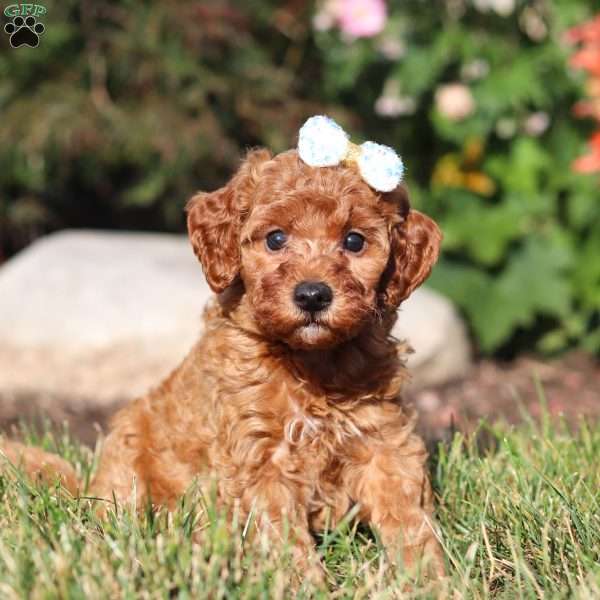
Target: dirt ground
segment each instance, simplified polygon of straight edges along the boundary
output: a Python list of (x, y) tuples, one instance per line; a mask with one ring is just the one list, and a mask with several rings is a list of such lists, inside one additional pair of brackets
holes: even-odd
[[(419, 413), (419, 428), (432, 447), (437, 441), (447, 439), (457, 430), (468, 432), (474, 429), (482, 418), (491, 421), (502, 419), (515, 424), (523, 420), (523, 410), (537, 419), (541, 416), (545, 405), (550, 416), (562, 417), (575, 425), (581, 416), (592, 419), (600, 417), (600, 361), (582, 353), (573, 353), (555, 361), (545, 362), (529, 356), (506, 364), (485, 360), (477, 363), (467, 378), (441, 386), (407, 393), (408, 399), (414, 403)], [(118, 401), (109, 412), (95, 410), (70, 414), (64, 411), (53, 416), (49, 410), (45, 416), (55, 423), (68, 422), (72, 433), (86, 444), (93, 446), (100, 430), (106, 432), (110, 415), (118, 406)], [(14, 409), (9, 416), (8, 407), (0, 403), (0, 431), (14, 429), (17, 420)], [(18, 412), (23, 420), (40, 423), (40, 418), (30, 409), (24, 415), (22, 410)], [(21, 407), (41, 405), (32, 398), (20, 403)]]
[(445, 439), (455, 430), (470, 431), (483, 419), (494, 421), (500, 419), (515, 424), (523, 420), (523, 410), (537, 419), (546, 411), (552, 417), (564, 417), (569, 423), (576, 424), (581, 417), (595, 419), (600, 416), (600, 361), (582, 353), (572, 353), (559, 360), (546, 362), (530, 357), (522, 357), (510, 363), (505, 364), (489, 361), (478, 362), (468, 377), (460, 381), (412, 393), (411, 397), (420, 414), (420, 427), (429, 441)]

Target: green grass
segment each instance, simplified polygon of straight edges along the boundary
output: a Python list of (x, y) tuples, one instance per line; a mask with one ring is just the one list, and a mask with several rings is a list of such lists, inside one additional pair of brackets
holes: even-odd
[[(600, 598), (600, 425), (582, 425), (574, 435), (565, 426), (543, 423), (540, 427), (528, 422), (515, 429), (507, 426), (481, 427), (488, 450), (479, 450), (476, 438), (464, 439), (458, 434), (451, 443), (440, 447), (432, 462), (432, 474), (438, 497), (438, 514), (448, 566), (448, 578), (436, 588), (416, 584), (409, 589), (403, 576), (388, 567), (374, 537), (348, 521), (336, 530), (327, 532), (318, 542), (329, 578), (325, 589), (316, 589), (307, 584), (293, 586), (303, 575), (296, 572), (288, 553), (275, 553), (265, 540), (244, 541), (245, 523), (228, 523), (197, 491), (191, 490), (175, 513), (137, 516), (122, 510), (105, 522), (97, 520), (87, 501), (73, 499), (59, 490), (30, 485), (13, 470), (0, 475), (0, 598), (266, 598), (314, 597), (349, 598), (441, 597), (456, 598)], [(88, 477), (93, 464), (93, 456), (64, 437), (54, 441), (48, 436), (39, 442), (74, 461), (83, 475)]]

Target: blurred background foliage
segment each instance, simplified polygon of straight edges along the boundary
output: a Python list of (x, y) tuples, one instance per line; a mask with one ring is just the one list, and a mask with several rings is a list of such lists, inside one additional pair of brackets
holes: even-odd
[(429, 282), (455, 301), (467, 317), (480, 352), (509, 356), (528, 349), (550, 353), (576, 346), (600, 352), (600, 192), (598, 176), (579, 173), (572, 163), (584, 153), (593, 120), (574, 118), (572, 106), (589, 94), (594, 72), (576, 71), (568, 62), (582, 39), (566, 32), (593, 17), (594, 0), (328, 0), (312, 4), (303, 0), (238, 2), (65, 0), (47, 3), (46, 30), (38, 48), (11, 49), (5, 35), (0, 48), (0, 250), (5, 259), (41, 234), (67, 226), (182, 231), (184, 202), (195, 189), (213, 189), (228, 179), (247, 146), (265, 145), (278, 152), (293, 145), (301, 122), (312, 114), (329, 113), (359, 140), (370, 139), (396, 147), (405, 160), (413, 205), (437, 218), (445, 233), (444, 255)]

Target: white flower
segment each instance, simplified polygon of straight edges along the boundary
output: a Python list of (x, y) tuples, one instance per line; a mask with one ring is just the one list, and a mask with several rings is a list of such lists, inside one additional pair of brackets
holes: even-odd
[(498, 120), (495, 127), (496, 133), (500, 139), (507, 139), (512, 138), (515, 134), (517, 130), (517, 124), (515, 120), (507, 117), (503, 117)]
[(457, 20), (463, 17), (466, 11), (466, 0), (446, 0), (446, 7), (449, 17), (453, 20)]
[(382, 95), (376, 100), (374, 108), (375, 111), (379, 116), (392, 118), (404, 115), (411, 115), (415, 113), (417, 106), (416, 100), (414, 98), (406, 96), (390, 96)]
[(417, 103), (415, 97), (406, 96), (402, 95), (399, 80), (392, 77), (387, 80), (384, 85), (380, 96), (376, 101), (374, 107), (375, 112), (380, 116), (393, 118), (402, 115), (414, 114), (417, 107)]
[(448, 119), (452, 121), (460, 121), (465, 119), (473, 113), (475, 109), (475, 101), (469, 87), (460, 83), (453, 83), (439, 86), (435, 93), (435, 100), (437, 110)]
[(520, 24), (521, 28), (531, 40), (538, 42), (542, 41), (548, 35), (548, 28), (540, 14), (535, 10), (531, 8), (526, 8), (522, 13), (520, 19)]
[(550, 124), (550, 116), (545, 112), (539, 111), (533, 113), (526, 118), (523, 124), (524, 131), (530, 136), (537, 137), (543, 134), (548, 128)]
[(329, 11), (323, 10), (314, 15), (312, 21), (313, 28), (317, 31), (327, 31), (333, 27), (335, 23), (335, 17)]
[(472, 81), (481, 79), (488, 75), (490, 69), (489, 64), (485, 59), (475, 59), (463, 65), (461, 69), (461, 77), (468, 81)]
[(474, 7), (480, 12), (486, 13), (492, 10), (501, 16), (506, 17), (513, 13), (515, 9), (515, 0), (472, 0)]
[(312, 22), (313, 28), (317, 31), (326, 31), (332, 28), (337, 23), (338, 4), (338, 0), (327, 0), (321, 4), (319, 9), (313, 17)]
[(493, 10), (500, 16), (507, 17), (513, 13), (515, 9), (515, 0), (491, 0), (490, 4)]
[(492, 6), (492, 0), (473, 0), (473, 4), (476, 9), (480, 12), (489, 12)]
[(386, 36), (377, 44), (377, 48), (382, 55), (389, 60), (398, 60), (405, 56), (407, 49), (406, 44), (403, 39), (397, 36), (393, 36)]

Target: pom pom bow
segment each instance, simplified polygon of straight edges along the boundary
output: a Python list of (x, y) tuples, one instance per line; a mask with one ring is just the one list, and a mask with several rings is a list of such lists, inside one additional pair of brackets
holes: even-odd
[(335, 166), (343, 162), (356, 164), (363, 179), (374, 189), (381, 192), (389, 192), (396, 188), (402, 180), (404, 172), (404, 166), (402, 160), (393, 149), (387, 146), (368, 141), (360, 145), (353, 144), (350, 140), (348, 134), (331, 118), (324, 116), (315, 116), (308, 119), (301, 128), (299, 133), (298, 152), (301, 160), (310, 166), (317, 167)]

